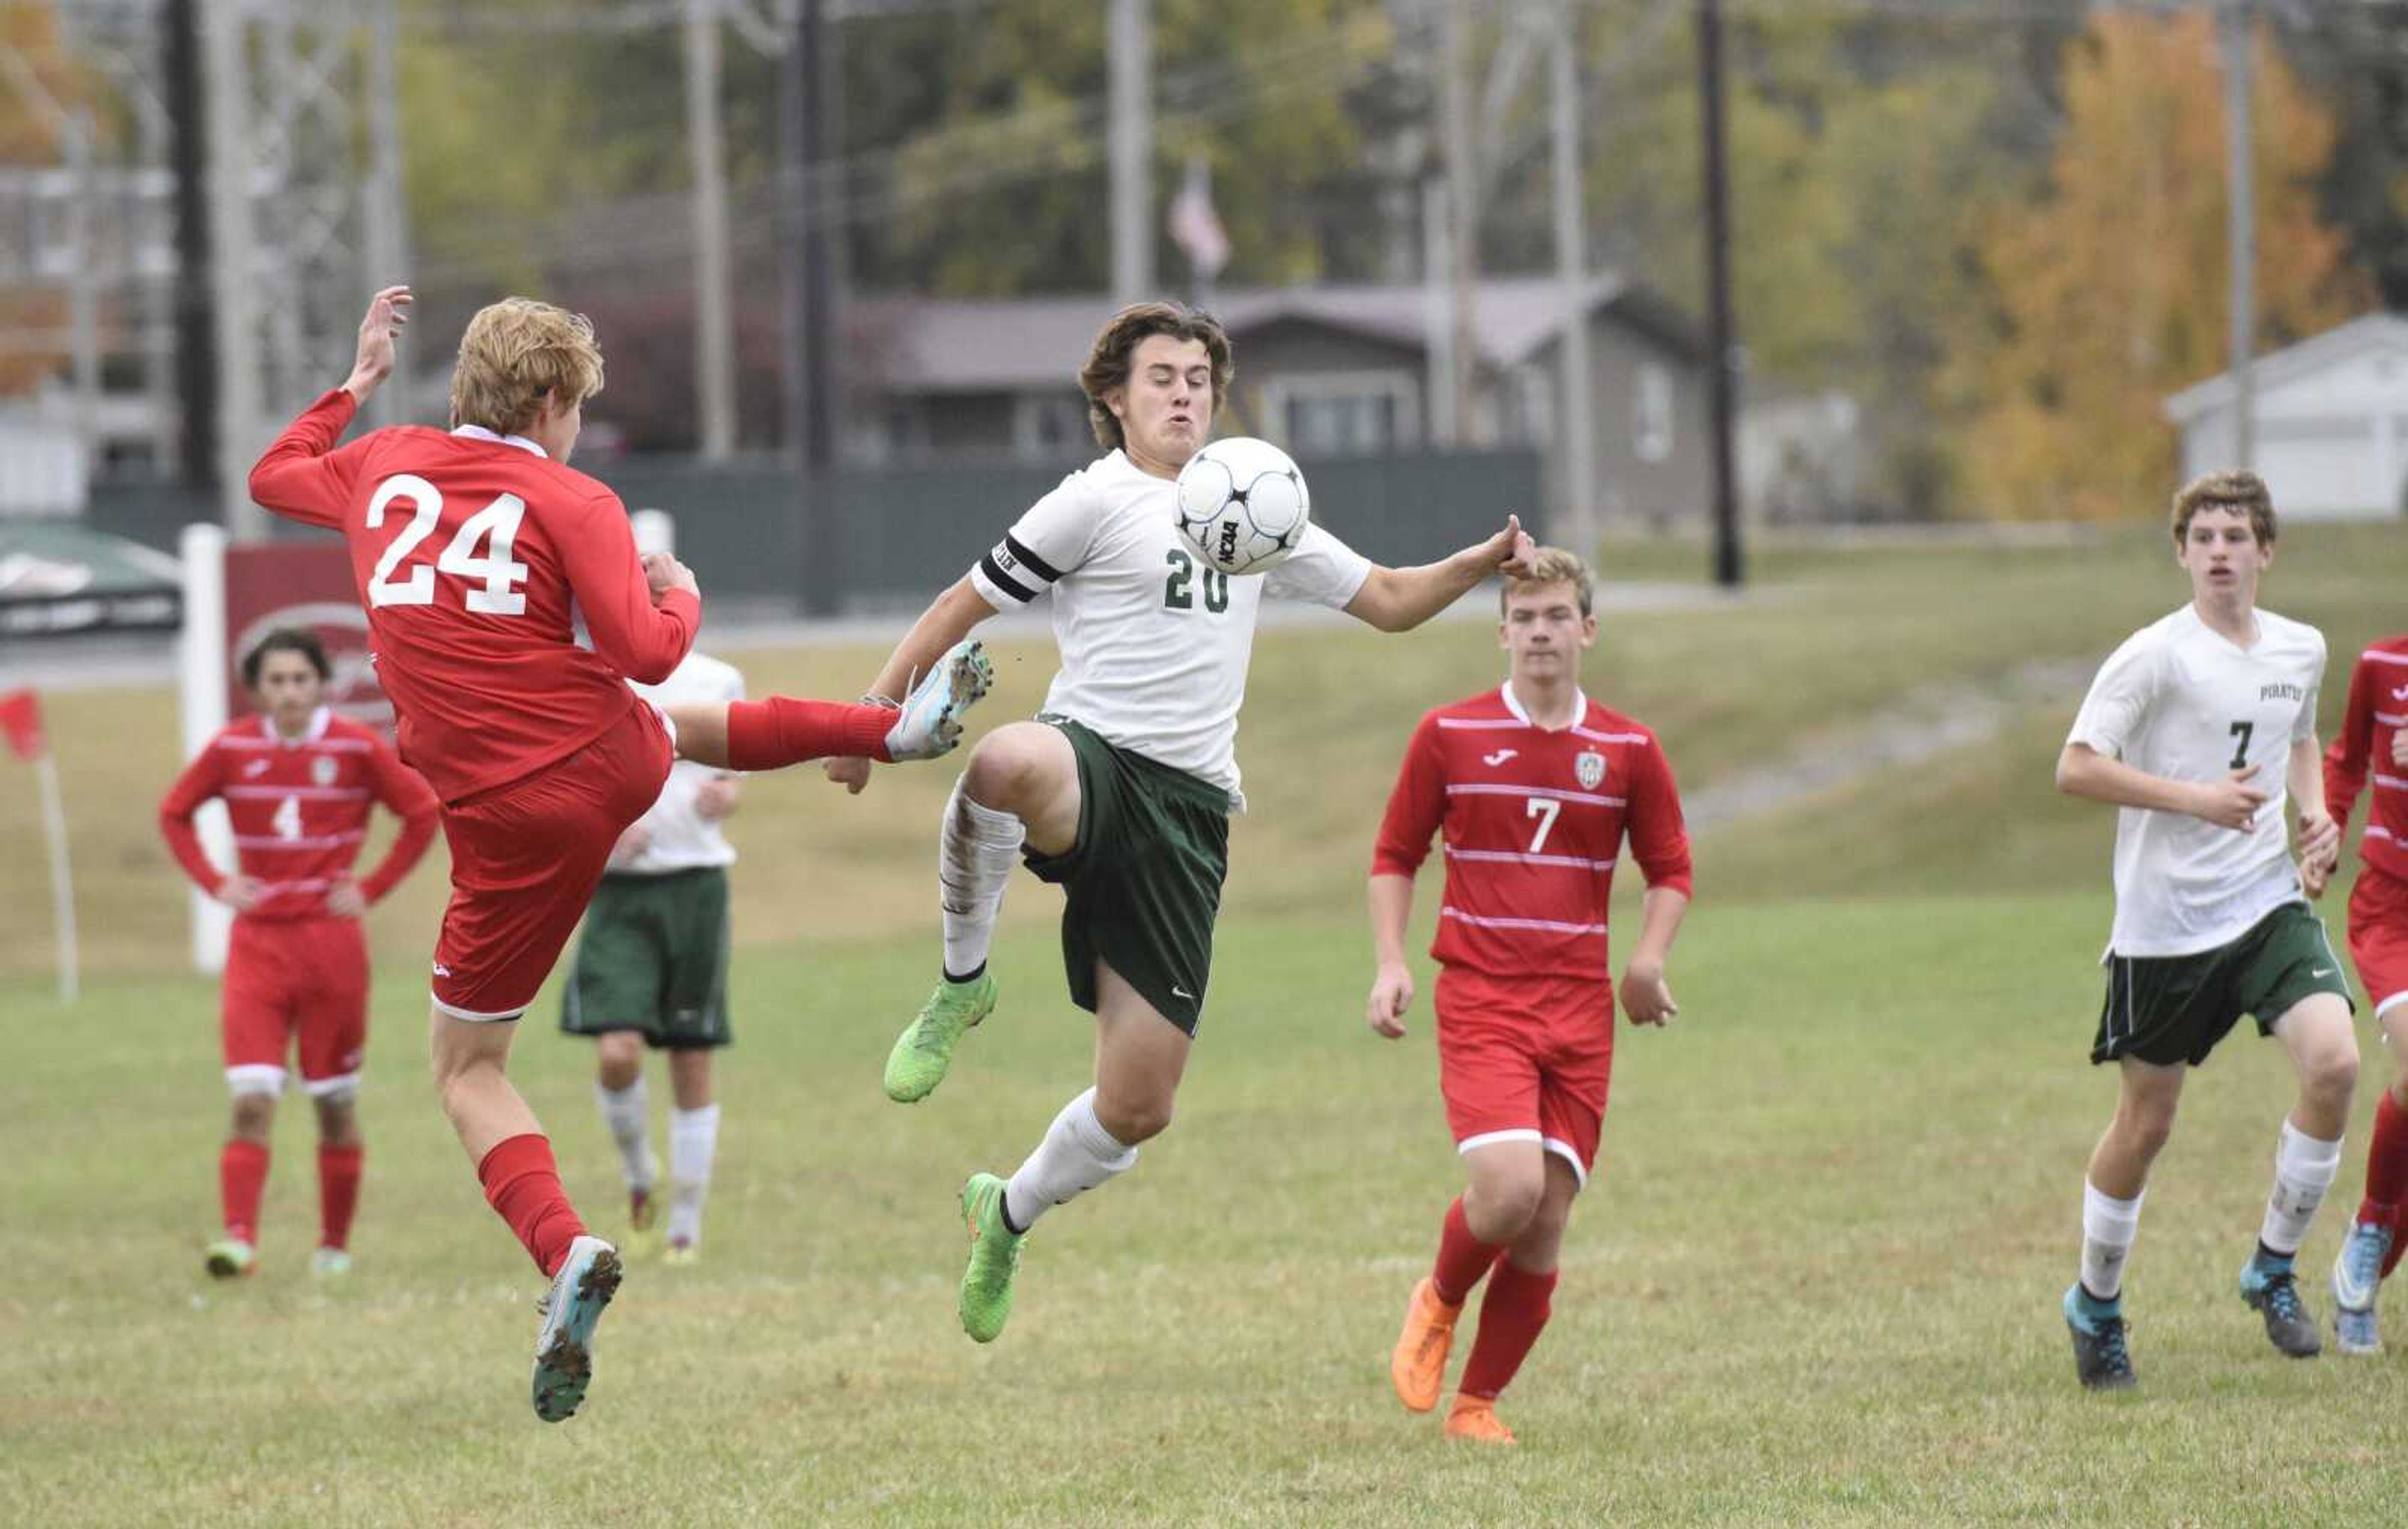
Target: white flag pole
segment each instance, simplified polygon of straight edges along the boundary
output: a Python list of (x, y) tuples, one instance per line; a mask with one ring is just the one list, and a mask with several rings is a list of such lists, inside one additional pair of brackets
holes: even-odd
[(55, 758), (47, 749), (33, 762), (43, 804), (53, 901), (61, 1002), (72, 1005), (79, 997), (79, 962), (77, 930), (66, 829)]
[[(224, 576), (226, 537), (222, 528), (210, 523), (185, 526), (179, 541), (183, 599), (179, 665), (183, 755), (188, 760), (198, 753), (227, 721)], [(193, 958), (196, 970), (212, 975), (222, 971), (230, 940), (232, 910), (194, 887), (190, 893)], [(195, 829), (205, 854), (221, 866), (236, 865), (231, 828), (220, 802), (209, 801), (195, 815)]]

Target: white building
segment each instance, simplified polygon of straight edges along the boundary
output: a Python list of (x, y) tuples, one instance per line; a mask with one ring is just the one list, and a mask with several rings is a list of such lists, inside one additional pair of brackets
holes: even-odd
[[(2257, 360), (2251, 370), (2255, 388), (2253, 467), (2264, 480), (2281, 514), (2327, 519), (2397, 517), (2408, 509), (2408, 317), (2375, 312)], [(2228, 372), (2167, 397), (2164, 411), (2182, 433), (2181, 456), (2185, 479), (2236, 465), (2235, 382)]]

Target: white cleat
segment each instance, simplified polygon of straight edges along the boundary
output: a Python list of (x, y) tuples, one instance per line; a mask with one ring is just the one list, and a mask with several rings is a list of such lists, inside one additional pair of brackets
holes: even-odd
[(962, 734), (961, 716), (989, 690), (993, 672), (981, 641), (967, 640), (953, 646), (929, 673), (915, 684), (901, 703), (898, 717), (885, 739), (890, 758), (897, 762), (939, 757), (957, 746)]
[(311, 1266), (312, 1277), (320, 1279), (337, 1278), (349, 1276), (352, 1270), (352, 1259), (347, 1250), (329, 1247), (320, 1247), (314, 1251)]
[(593, 1329), (621, 1282), (623, 1271), (619, 1254), (609, 1242), (581, 1234), (575, 1241), (540, 1305), (546, 1318), (539, 1334), (532, 1383), (532, 1400), (537, 1416), (547, 1421), (563, 1421), (576, 1411), (591, 1381)]
[(2359, 1221), (2352, 1224), (2331, 1271), (2331, 1287), (2335, 1302), (2336, 1346), (2342, 1353), (2369, 1356), (2382, 1351), (2376, 1308), (2383, 1265), (2394, 1236), (2392, 1227)]

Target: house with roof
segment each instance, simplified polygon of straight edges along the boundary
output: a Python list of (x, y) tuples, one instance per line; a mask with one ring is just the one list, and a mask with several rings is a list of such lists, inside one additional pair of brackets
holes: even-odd
[[(2266, 482), (2280, 514), (2309, 518), (2395, 518), (2408, 509), (2408, 316), (2374, 312), (2256, 360), (2253, 365), (2253, 467)], [(2232, 466), (2238, 457), (2236, 422), (2238, 386), (2229, 371), (2169, 397), (2162, 408), (2181, 434), (2181, 461), (2185, 479)]]
[[(1572, 303), (1553, 277), (1494, 278), (1479, 284), (1474, 295), (1472, 447), (1526, 447), (1540, 455), (1546, 511), (1556, 526), (1575, 502), (1559, 355), (1575, 311), (1589, 327), (1595, 478), (1589, 499), (1609, 523), (1701, 517), (1708, 503), (1704, 344), (1693, 323), (1667, 301), (1618, 274), (1593, 276)], [(1001, 461), (1033, 466), (1086, 461), (1096, 449), (1074, 375), (1113, 304), (1104, 296), (974, 300), (855, 296), (845, 312), (846, 455), (853, 466), (959, 466)], [(1223, 290), (1206, 302), (1231, 334), (1239, 371), (1219, 428), (1269, 438), (1306, 463), (1421, 452), (1438, 445), (1431, 400), (1445, 396), (1430, 338), (1445, 317), (1422, 283)]]

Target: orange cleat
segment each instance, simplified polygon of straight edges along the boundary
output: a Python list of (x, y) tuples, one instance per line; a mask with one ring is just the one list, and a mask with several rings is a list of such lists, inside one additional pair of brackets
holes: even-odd
[(1439, 1300), (1433, 1280), (1426, 1276), (1414, 1286), (1402, 1331), (1391, 1357), (1391, 1379), (1399, 1401), (1412, 1412), (1428, 1412), (1436, 1406), (1442, 1386), (1444, 1370), (1461, 1305), (1449, 1305)]
[(1517, 1442), (1514, 1435), (1497, 1415), (1493, 1399), (1458, 1393), (1444, 1424), (1446, 1437), (1512, 1446)]

